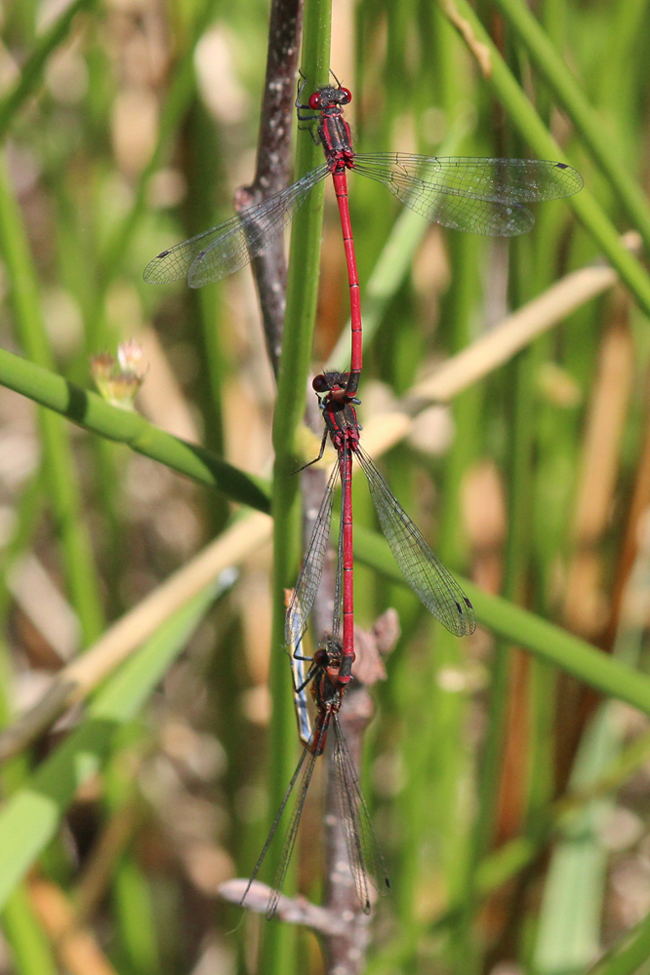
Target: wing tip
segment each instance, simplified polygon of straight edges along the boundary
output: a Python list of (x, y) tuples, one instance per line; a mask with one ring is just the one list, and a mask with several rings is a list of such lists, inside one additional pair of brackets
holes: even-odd
[(472, 603), (466, 596), (462, 596), (462, 602), (456, 601), (456, 607), (458, 614), (457, 626), (454, 629), (458, 636), (469, 636), (475, 632), (477, 624)]
[(165, 283), (168, 279), (163, 275), (161, 275), (160, 266), (160, 262), (170, 254), (170, 249), (166, 249), (158, 254), (148, 263), (143, 272), (143, 280), (148, 283)]

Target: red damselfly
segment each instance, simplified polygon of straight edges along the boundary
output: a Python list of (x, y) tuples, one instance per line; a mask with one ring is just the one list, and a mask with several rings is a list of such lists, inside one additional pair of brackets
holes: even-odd
[(531, 230), (535, 218), (524, 204), (568, 197), (581, 190), (584, 181), (578, 172), (562, 162), (500, 158), (433, 157), (397, 152), (357, 153), (352, 150), (350, 129), (343, 116), (344, 107), (351, 102), (351, 92), (338, 84), (322, 86), (303, 104), (300, 100), (304, 82), (299, 87), (296, 103), (299, 121), (318, 122), (314, 139), (321, 142), (327, 162), (263, 202), (242, 210), (232, 219), (159, 253), (145, 268), (144, 279), (155, 284), (186, 278), (191, 287), (199, 288), (236, 271), (260, 253), (279, 235), (316, 184), (332, 173), (343, 232), (351, 297), (352, 352), (347, 391), (352, 396), (356, 390), (362, 364), (361, 319), (358, 281), (347, 194), (347, 170), (352, 170), (384, 184), (400, 201), (429, 220), (460, 231), (493, 236), (514, 236)]
[[(403, 509), (369, 456), (360, 445), (360, 430), (354, 404), (360, 401), (348, 399), (346, 373), (331, 372), (316, 376), (312, 384), (320, 400), (326, 424), (319, 454), (314, 463), (322, 458), (328, 434), (338, 456), (338, 462), (328, 481), (292, 600), (286, 614), (285, 635), (287, 645), (298, 645), (303, 633), (319, 587), (330, 530), (334, 493), (339, 474), (342, 482), (342, 519), (339, 552), (343, 551), (343, 660), (339, 680), (345, 682), (354, 658), (352, 614), (352, 507), (351, 492), (352, 458), (356, 459), (366, 475), (379, 522), (396, 562), (411, 587), (429, 611), (451, 632), (458, 636), (471, 634), (477, 625), (472, 604), (452, 576), (437, 558), (417, 527)], [(346, 622), (349, 618), (347, 634), (350, 641), (346, 647)]]
[[(380, 893), (386, 893), (390, 886), (380, 849), (372, 826), (368, 809), (338, 716), (345, 687), (338, 679), (342, 658), (342, 649), (338, 638), (340, 595), (340, 570), (338, 570), (333, 633), (310, 659), (300, 656), (298, 644), (292, 647), (292, 672), (296, 710), (300, 734), (304, 749), (242, 898), (242, 905), (256, 878), (297, 783), (298, 790), (283, 844), (278, 867), (266, 910), (268, 919), (275, 914), (296, 841), (300, 821), (317, 759), (323, 752), (330, 727), (334, 733), (334, 749), (332, 758), (341, 824), (346, 840), (350, 868), (360, 906), (365, 914), (371, 910), (370, 884)], [(306, 689), (309, 684), (316, 709), (316, 715), (313, 732), (307, 719)], [(312, 661), (308, 673), (304, 675), (302, 663), (307, 660)], [(299, 607), (294, 603), (294, 612), (299, 615)]]
[[(307, 627), (307, 618), (311, 612), (320, 583), (329, 538), (335, 487), (340, 475), (341, 485), (341, 515), (338, 551), (335, 608), (335, 613), (343, 612), (342, 658), (337, 680), (342, 687), (350, 681), (352, 664), (354, 660), (353, 518), (352, 511), (352, 449), (350, 437), (336, 438), (337, 464), (329, 479), (314, 526), (292, 601), (287, 609), (285, 625), (285, 639), (288, 647), (298, 646)], [(329, 373), (328, 377), (336, 375), (339, 383), (337, 390), (343, 401), (350, 404), (360, 402), (355, 398), (350, 398), (347, 374)], [(322, 457), (324, 441), (319, 456), (305, 467), (310, 466)], [(330, 426), (326, 425), (325, 437)]]

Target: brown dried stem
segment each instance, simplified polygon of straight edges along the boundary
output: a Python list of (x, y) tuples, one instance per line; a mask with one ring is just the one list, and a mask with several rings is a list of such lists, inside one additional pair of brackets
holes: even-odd
[[(271, 8), (266, 76), (262, 106), (255, 179), (252, 185), (240, 188), (236, 195), (235, 206), (238, 211), (264, 201), (287, 185), (291, 171), (291, 124), (294, 110), (295, 88), (302, 21), (302, 0), (274, 0)], [(286, 290), (287, 276), (283, 236), (279, 236), (252, 263), (261, 309), (267, 350), (274, 373), (277, 377), (286, 302)]]

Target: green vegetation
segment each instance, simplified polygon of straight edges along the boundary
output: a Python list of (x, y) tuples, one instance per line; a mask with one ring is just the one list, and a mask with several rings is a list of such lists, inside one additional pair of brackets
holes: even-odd
[[(257, 924), (218, 895), (220, 883), (249, 875), (298, 755), (287, 662), (282, 650), (283, 588), (295, 581), (299, 565), (300, 481), (290, 476), (318, 441), (302, 427), (309, 370), (348, 365), (348, 288), (332, 187), (316, 188), (292, 227), (283, 351), (277, 381), (269, 364), (249, 268), (205, 290), (144, 284), (141, 270), (159, 250), (230, 217), (234, 191), (252, 181), (268, 39), (268, 6), (257, 3), (74, 0), (67, 8), (22, 1), (4, 5), (0, 79), (0, 307), (3, 325), (0, 371), (1, 486), (0, 877), (1, 971), (30, 975), (61, 971), (150, 975), (199, 971), (322, 972), (311, 936), (279, 922)], [(623, 975), (647, 968), (648, 925), (646, 811), (650, 700), (646, 653), (650, 598), (648, 397), (650, 281), (639, 253), (650, 241), (647, 153), (647, 4), (545, 3), (531, 11), (521, 0), (334, 4), (331, 66), (354, 97), (348, 113), (359, 150), (564, 159), (583, 173), (586, 189), (573, 199), (536, 206), (532, 234), (510, 242), (461, 237), (403, 211), (380, 184), (353, 177), (350, 196), (364, 311), (363, 438), (400, 500), (466, 587), (483, 627), (461, 642), (444, 633), (403, 585), (376, 529), (365, 483), (355, 488), (358, 623), (368, 629), (388, 605), (399, 609), (402, 634), (379, 685), (361, 773), (393, 885), (371, 928), (365, 972), (478, 974), (504, 965), (541, 975)], [(93, 388), (93, 361), (131, 339), (144, 349), (135, 412), (104, 400)], [(314, 87), (328, 76), (329, 4), (307, 3), (302, 62)], [(317, 787), (296, 856), (295, 883), (318, 903), (321, 892)], [(307, 132), (295, 130), (297, 175), (322, 161)], [(261, 877), (270, 882), (279, 850), (275, 844)]]

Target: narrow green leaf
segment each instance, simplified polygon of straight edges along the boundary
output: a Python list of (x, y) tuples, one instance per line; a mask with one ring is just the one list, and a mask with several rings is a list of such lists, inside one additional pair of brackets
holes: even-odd
[(174, 470), (202, 483), (220, 490), (232, 499), (267, 513), (270, 506), (264, 482), (244, 473), (204, 448), (180, 439), (153, 425), (136, 412), (123, 410), (108, 403), (97, 394), (80, 388), (52, 372), (0, 348), (0, 383), (61, 414), (83, 428), (112, 440), (124, 443), (136, 452), (162, 463)]
[(17, 884), (54, 835), (78, 788), (91, 776), (100, 771), (110, 752), (116, 731), (136, 714), (173, 660), (179, 654), (215, 596), (215, 587), (210, 587), (180, 611), (145, 644), (106, 685), (88, 709), (88, 714), (81, 724), (6, 803), (0, 812), (0, 908), (4, 905)]

